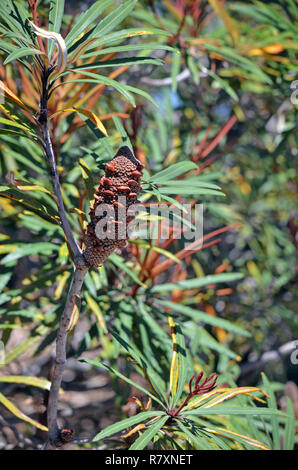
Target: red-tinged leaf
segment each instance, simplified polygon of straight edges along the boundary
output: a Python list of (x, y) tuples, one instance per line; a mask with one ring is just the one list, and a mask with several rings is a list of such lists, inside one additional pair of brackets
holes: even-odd
[[(199, 398), (194, 399), (189, 405), (187, 409), (192, 409), (196, 408), (200, 405), (206, 408), (211, 408), (232, 398), (239, 395), (247, 395), (252, 397), (258, 401), (258, 398), (251, 394), (258, 392), (262, 393), (263, 395), (268, 396), (262, 389), (255, 387), (238, 387), (236, 388), (223, 388), (214, 390), (207, 394)], [(215, 395), (220, 395), (213, 398), (211, 398)]]
[(230, 130), (237, 121), (237, 117), (236, 116), (232, 116), (227, 123), (224, 124), (216, 136), (201, 153), (201, 158), (205, 158), (219, 143), (223, 138)]
[[(194, 253), (214, 245), (214, 244), (219, 243), (220, 239), (217, 239), (213, 241), (202, 245), (200, 239), (189, 246), (189, 249), (184, 249), (179, 252), (175, 255), (178, 259), (179, 258), (181, 262), (185, 257), (192, 255)], [(171, 267), (174, 261), (170, 260), (166, 260), (151, 270), (151, 278), (155, 277)]]

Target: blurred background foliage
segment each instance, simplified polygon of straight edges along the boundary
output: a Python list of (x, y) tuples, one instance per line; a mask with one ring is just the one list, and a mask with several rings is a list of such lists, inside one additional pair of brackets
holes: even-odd
[[(118, 82), (80, 83), (67, 84), (63, 76), (49, 103), (52, 116), (52, 136), (65, 202), (76, 237), (81, 239), (88, 219), (88, 207), (105, 162), (113, 156), (121, 144), (130, 145), (145, 165), (143, 202), (167, 201), (176, 206), (184, 202), (204, 204), (204, 246), (189, 253), (184, 249), (183, 240), (137, 239), (130, 242), (127, 248), (111, 256), (102, 268), (88, 272), (82, 293), (79, 324), (70, 333), (69, 356), (100, 357), (129, 373), (130, 367), (120, 359), (127, 354), (107, 331), (112, 328), (128, 341), (132, 339), (152, 363), (160, 377), (166, 377), (171, 353), (167, 328), (167, 313), (175, 316), (182, 325), (195, 370), (221, 373), (223, 384), (233, 379), (239, 385), (258, 385), (260, 371), (265, 369), (280, 395), (285, 394), (283, 383), (297, 382), (297, 366), (291, 364), (289, 352), (298, 336), (295, 259), (297, 247), (297, 192), (296, 181), (297, 138), (296, 134), (297, 106), (295, 79), (298, 70), (297, 53), (298, 7), (295, 1), (140, 0), (124, 2), (127, 13), (102, 36), (98, 43), (92, 43), (71, 66), (81, 68), (81, 80), (86, 79), (82, 67), (86, 63), (100, 63), (100, 74)], [(15, 61), (17, 50), (0, 39), (0, 54), (5, 63), (0, 66), (0, 78), (12, 92), (1, 106), (0, 160), (2, 179), (0, 198), (1, 244), (0, 306), (2, 338), (7, 350), (5, 371), (22, 374), (49, 376), (54, 342), (72, 268), (62, 230), (57, 223), (57, 212), (47, 168), (30, 113), (18, 106), (16, 96), (33, 113), (38, 111), (38, 91), (26, 68), (27, 56)], [(61, 33), (64, 37), (71, 32), (80, 14), (91, 8), (95, 1), (66, 1)], [(124, 406), (131, 391), (113, 378), (118, 407)], [(50, 1), (39, 1), (38, 12), (40, 25), (46, 27)], [(102, 121), (107, 138), (94, 123), (94, 114)], [(103, 18), (119, 6), (106, 3)], [(78, 382), (85, 369), (73, 365)], [(177, 164), (177, 174), (159, 173)], [(26, 10), (27, 2), (19, 0), (14, 3)], [(269, 351), (276, 353), (268, 359), (263, 355)], [(77, 52), (70, 41), (70, 53)], [(284, 355), (281, 348), (291, 344)], [(293, 403), (298, 408), (297, 392)]]

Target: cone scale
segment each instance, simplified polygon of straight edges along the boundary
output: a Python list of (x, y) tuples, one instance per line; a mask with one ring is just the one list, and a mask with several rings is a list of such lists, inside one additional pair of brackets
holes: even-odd
[(129, 210), (131, 206), (140, 202), (136, 199), (141, 191), (141, 186), (140, 182), (142, 175), (143, 165), (133, 154), (129, 147), (123, 146), (119, 150), (113, 159), (105, 165), (105, 174), (101, 179), (98, 187), (94, 196), (94, 205), (89, 209), (90, 221), (88, 225), (84, 239), (84, 243), (85, 247), (83, 253), (88, 264), (92, 267), (96, 268), (103, 263), (108, 256), (118, 248), (125, 246), (128, 238), (128, 226), (134, 216)]

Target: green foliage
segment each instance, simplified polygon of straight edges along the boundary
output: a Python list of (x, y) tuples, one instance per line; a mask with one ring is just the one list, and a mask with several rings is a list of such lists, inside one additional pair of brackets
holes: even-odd
[[(159, 405), (167, 410), (153, 411), (144, 407), (138, 399), (140, 410), (138, 414), (109, 426), (95, 436), (93, 442), (104, 440), (122, 431), (130, 429), (127, 433), (122, 436), (130, 450), (140, 450), (145, 448), (150, 442), (154, 443), (153, 449), (158, 441), (161, 450), (171, 447), (171, 439), (180, 449), (215, 450), (225, 450), (234, 448), (241, 449), (280, 449), (281, 440), (285, 435), (286, 445), (293, 444), (293, 439), (288, 440), (289, 429), (293, 424), (293, 413), (286, 414), (277, 409), (273, 391), (267, 378), (264, 375), (264, 383), (266, 391), (272, 393), (269, 395), (259, 388), (252, 387), (220, 388), (208, 391), (208, 387), (202, 396), (195, 398), (195, 394), (181, 404), (181, 396), (185, 394), (184, 385), (189, 376), (184, 365), (186, 353), (184, 340), (180, 326), (170, 321), (172, 328), (173, 352), (170, 379), (168, 387), (174, 400), (170, 403), (165, 395), (163, 403), (159, 398), (164, 394), (156, 382), (154, 391), (151, 373), (136, 350), (135, 346), (125, 343), (118, 337), (121, 344), (125, 349), (130, 351), (135, 361), (135, 367), (143, 371), (147, 383), (153, 391), (152, 393), (143, 389), (137, 382), (133, 382), (122, 374), (106, 365), (92, 360), (84, 360), (89, 364), (106, 369), (136, 388), (145, 392), (155, 405)], [(251, 398), (265, 403), (258, 395), (267, 395), (268, 407), (256, 407)], [(171, 378), (174, 368), (179, 368), (180, 388)], [(268, 436), (267, 429), (271, 425), (272, 429), (273, 443)], [(222, 406), (222, 403), (229, 400), (233, 403), (229, 406)], [(173, 361), (178, 351), (177, 365)], [(191, 390), (192, 379), (189, 383), (189, 390)], [(120, 437), (118, 445), (122, 445)], [(248, 431), (249, 435), (241, 434)], [(175, 345), (179, 345), (177, 352)]]
[[(85, 359), (93, 375), (98, 366), (110, 376), (117, 398), (116, 421), (98, 433), (93, 441), (104, 441), (108, 448), (153, 449), (293, 449), (295, 442), (295, 420), (292, 402), (287, 398), (285, 413), (278, 408), (284, 385), (276, 392), (273, 383), (294, 380), (285, 367), (267, 368), (261, 386), (258, 369), (253, 378), (243, 376), (242, 365), (251, 354), (257, 355), (295, 339), (298, 331), (294, 287), (297, 221), (294, 158), (297, 152), (294, 134), (297, 106), (291, 100), (291, 84), (297, 72), (297, 47), (298, 10), (294, 2), (237, 1), (151, 2), (128, 0), (122, 2), (96, 1), (73, 16), (64, 12), (64, 0), (39, 1), (38, 12), (42, 29), (59, 34), (47, 40), (35, 33), (36, 17), (26, 1), (1, 1), (0, 75), (5, 100), (0, 105), (1, 232), (0, 239), (0, 327), (6, 355), (2, 368), (0, 404), (20, 419), (44, 431), (44, 426), (22, 412), (5, 394), (7, 365), (29, 355), (33, 361), (55, 342), (59, 319), (67, 297), (73, 265), (61, 225), (37, 121), (40, 95), (39, 65), (52, 63), (50, 109), (51, 137), (57, 161), (63, 200), (75, 238), (82, 243), (94, 192), (106, 164), (123, 144), (130, 146), (145, 165), (140, 200), (145, 203), (164, 203), (170, 208), (170, 220), (178, 224), (188, 212), (190, 228), (194, 222), (194, 203), (204, 205), (204, 234), (199, 243), (186, 250), (182, 233), (163, 240), (158, 230), (146, 238), (141, 227), (122, 252), (113, 253), (99, 270), (90, 270), (85, 278), (78, 312), (68, 336), (69, 350), (80, 361), (95, 349), (97, 360)], [(187, 397), (189, 380), (200, 373), (219, 375), (217, 388), (189, 401), (176, 416), (171, 415)], [(22, 369), (6, 381), (39, 388), (48, 388), (47, 380), (33, 376)], [(121, 410), (136, 388), (138, 392), (138, 413), (128, 418)], [(71, 342), (83, 320), (88, 326), (79, 341)], [(13, 341), (19, 329), (26, 334), (18, 344)], [(114, 440), (109, 438), (123, 431), (127, 434)], [(170, 337), (167, 317), (172, 317)], [(163, 218), (159, 216), (157, 227), (162, 228)], [(145, 222), (154, 218), (148, 213)]]

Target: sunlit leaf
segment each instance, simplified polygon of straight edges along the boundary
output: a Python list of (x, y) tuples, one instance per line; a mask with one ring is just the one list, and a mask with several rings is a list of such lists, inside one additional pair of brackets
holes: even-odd
[[(49, 30), (52, 31), (59, 33), (60, 31), (61, 26), (63, 17), (65, 0), (51, 0), (50, 4), (49, 17)], [(53, 42), (49, 42), (48, 48), (49, 52), (49, 56), (51, 56), (54, 48), (54, 46)]]
[(118, 422), (107, 427), (93, 438), (93, 441), (101, 440), (112, 435), (130, 427), (142, 421), (146, 422), (145, 421), (150, 418), (162, 416), (164, 413), (161, 411), (146, 411), (131, 417)]
[(144, 449), (147, 445), (159, 431), (161, 429), (168, 419), (168, 418), (167, 414), (166, 416), (162, 416), (161, 418), (156, 420), (155, 422), (151, 424), (149, 428), (143, 433), (139, 437), (130, 447), (130, 450), (140, 450)]
[(23, 57), (39, 55), (44, 55), (44, 53), (38, 50), (33, 48), (28, 47), (26, 48), (22, 48), (17, 50), (8, 55), (4, 62), (4, 65), (6, 65), (14, 60), (16, 60)]
[(47, 431), (47, 427), (39, 423), (25, 414), (1, 393), (0, 394), (0, 403), (7, 408), (10, 412), (23, 421), (27, 422), (40, 429), (44, 431)]
[(41, 379), (37, 377), (28, 376), (14, 375), (11, 375), (7, 376), (0, 376), (0, 382), (11, 383), (15, 383), (33, 386), (36, 387), (46, 390), (50, 389), (51, 382), (50, 381), (45, 379)]
[(71, 112), (69, 113), (75, 112), (83, 115), (89, 119), (90, 119), (93, 124), (106, 136), (108, 136), (107, 132), (105, 128), (105, 127), (101, 121), (93, 112), (80, 108), (67, 108), (60, 110), (52, 114), (50, 118), (52, 119), (55, 116), (65, 112)]
[(166, 307), (170, 307), (172, 311), (184, 314), (188, 317), (192, 318), (196, 321), (198, 321), (225, 329), (232, 332), (245, 336), (249, 337), (250, 333), (244, 329), (225, 319), (211, 316), (206, 313), (187, 306), (182, 305), (169, 301), (159, 299), (155, 299), (162, 305), (165, 305)]

